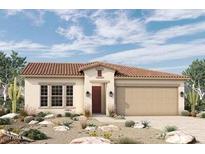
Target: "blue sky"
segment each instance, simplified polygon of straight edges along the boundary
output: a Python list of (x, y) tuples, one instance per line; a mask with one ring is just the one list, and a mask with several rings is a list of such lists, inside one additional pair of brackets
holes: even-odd
[(39, 61), (42, 62), (79, 62), (102, 61), (159, 70), (171, 72), (180, 73), (195, 59), (200, 59), (205, 58), (205, 10), (0, 10), (0, 50), (10, 53), (10, 50), (15, 50), (21, 55), (26, 57), (29, 62)]

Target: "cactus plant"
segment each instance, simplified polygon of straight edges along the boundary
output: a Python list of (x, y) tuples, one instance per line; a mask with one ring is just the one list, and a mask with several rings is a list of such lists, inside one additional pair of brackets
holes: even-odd
[(12, 112), (15, 113), (16, 111), (16, 104), (19, 99), (21, 95), (21, 86), (20, 88), (17, 84), (17, 80), (15, 76), (14, 81), (14, 82), (12, 85), (11, 83), (8, 89), (8, 93), (10, 100), (11, 98), (12, 104)]
[(187, 98), (191, 105), (191, 112), (192, 116), (195, 116), (195, 108), (199, 100), (199, 95), (193, 90), (192, 89), (189, 93), (188, 91)]

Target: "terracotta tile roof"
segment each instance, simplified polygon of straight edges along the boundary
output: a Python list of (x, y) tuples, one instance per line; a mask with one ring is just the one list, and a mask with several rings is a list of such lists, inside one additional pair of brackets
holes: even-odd
[(49, 76), (57, 76), (61, 77), (68, 76), (79, 77), (84, 77), (83, 70), (99, 66), (107, 67), (116, 71), (115, 76), (115, 78), (137, 78), (142, 79), (140, 78), (147, 79), (188, 79), (187, 77), (180, 75), (169, 73), (144, 69), (140, 68), (126, 66), (101, 62), (92, 62), (90, 63), (29, 63), (24, 69), (21, 74), (26, 77), (31, 77), (40, 76), (44, 77)]

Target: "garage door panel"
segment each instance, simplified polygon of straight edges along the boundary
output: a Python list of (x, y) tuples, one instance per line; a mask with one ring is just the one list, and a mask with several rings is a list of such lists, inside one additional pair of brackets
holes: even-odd
[(175, 87), (117, 87), (117, 111), (119, 114), (132, 115), (177, 115), (177, 107), (178, 109), (177, 100), (177, 88)]

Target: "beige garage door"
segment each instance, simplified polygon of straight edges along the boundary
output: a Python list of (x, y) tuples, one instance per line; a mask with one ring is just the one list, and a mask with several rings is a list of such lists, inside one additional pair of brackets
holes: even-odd
[(177, 88), (175, 87), (118, 87), (117, 86), (116, 91), (117, 92), (116, 97), (117, 112), (118, 114), (131, 115), (177, 115), (178, 111), (178, 107)]

